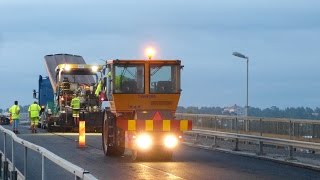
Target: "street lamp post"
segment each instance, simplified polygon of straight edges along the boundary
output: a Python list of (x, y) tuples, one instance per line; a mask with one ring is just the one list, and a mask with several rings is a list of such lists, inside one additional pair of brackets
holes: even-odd
[[(248, 105), (248, 76), (249, 76), (248, 72), (250, 71), (248, 71), (249, 65), (248, 67), (249, 61), (249, 57), (246, 56), (238, 52), (233, 52), (233, 55), (241, 58), (246, 59), (247, 65), (247, 86), (246, 91), (247, 89), (246, 94), (246, 102), (245, 115), (247, 119), (248, 117), (248, 110), (249, 106)], [(246, 131), (248, 131), (248, 121), (246, 124)]]

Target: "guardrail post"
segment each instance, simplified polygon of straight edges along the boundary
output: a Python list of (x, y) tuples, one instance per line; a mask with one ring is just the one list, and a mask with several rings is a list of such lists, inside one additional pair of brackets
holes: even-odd
[(25, 147), (24, 150), (24, 175), (25, 179), (28, 179), (27, 172), (27, 149), (29, 148)]
[(8, 162), (6, 158), (6, 133), (4, 133), (4, 155), (3, 170), (3, 178), (4, 180), (8, 180), (8, 170), (9, 172), (8, 167)]
[(262, 121), (262, 118), (260, 118), (260, 124), (259, 122), (260, 128), (259, 126), (260, 132), (260, 136), (262, 136), (263, 132), (262, 134), (263, 130)]
[(294, 139), (295, 136), (295, 123), (293, 121), (292, 126), (292, 135)]
[(215, 131), (217, 131), (217, 117), (215, 115)]
[(312, 124), (312, 138), (315, 138), (315, 124)]
[(15, 147), (15, 143), (13, 137), (12, 140), (12, 146), (11, 150), (12, 160), (11, 158), (12, 162), (12, 171), (15, 171), (15, 155), (14, 157), (15, 153), (14, 154)]
[(263, 146), (263, 141), (259, 141), (258, 143), (258, 147), (259, 149), (257, 153), (257, 155), (264, 155), (263, 148), (264, 144)]
[(17, 180), (17, 171), (12, 171), (11, 174), (10, 180)]
[(288, 160), (294, 160), (293, 155), (293, 146), (289, 146), (288, 149), (289, 153), (288, 154)]
[(6, 161), (6, 134), (4, 132), (4, 161)]
[(235, 120), (235, 124), (236, 128), (235, 126), (236, 130), (236, 133), (239, 133), (238, 126), (238, 120), (237, 116)]
[(75, 176), (75, 180), (81, 180), (81, 178), (76, 175)]
[(45, 157), (46, 156), (42, 155), (42, 180), (45, 180)]
[(199, 142), (198, 143), (199, 139), (199, 134), (197, 132), (196, 135), (195, 139), (194, 144), (198, 144)]
[(289, 138), (292, 139), (292, 135), (291, 130), (292, 132), (292, 126), (291, 128), (292, 124), (291, 119), (289, 122)]
[(15, 152), (14, 154), (15, 146), (15, 142), (13, 138), (12, 139), (12, 148), (11, 152), (12, 150), (11, 156), (12, 154), (12, 165), (11, 178), (9, 179), (13, 180), (17, 180), (17, 173), (15, 165)]
[(0, 153), (0, 179), (2, 176), (2, 153)]
[(9, 172), (8, 167), (8, 161), (5, 160), (3, 163), (3, 178), (4, 180), (8, 180), (8, 170)]
[(239, 151), (238, 145), (239, 143), (239, 139), (237, 137), (235, 140), (235, 148), (232, 150), (237, 151)]
[(234, 119), (231, 119), (230, 130), (230, 132), (233, 132)]
[(217, 136), (213, 136), (213, 140), (212, 149), (214, 147), (218, 147), (217, 142)]

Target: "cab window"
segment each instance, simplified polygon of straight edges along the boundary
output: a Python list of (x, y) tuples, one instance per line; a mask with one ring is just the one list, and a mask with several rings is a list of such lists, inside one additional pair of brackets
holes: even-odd
[(137, 94), (144, 93), (144, 65), (135, 65), (117, 64), (119, 65), (115, 65), (114, 69), (113, 86), (113, 93), (130, 93), (132, 94), (139, 93)]
[(178, 65), (161, 65), (151, 64), (150, 67), (150, 93), (161, 94), (165, 94), (180, 93), (180, 66)]

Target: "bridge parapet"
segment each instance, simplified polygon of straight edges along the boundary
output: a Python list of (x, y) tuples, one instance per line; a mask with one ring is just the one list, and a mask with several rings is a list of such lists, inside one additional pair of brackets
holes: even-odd
[[(210, 130), (235, 133), (241, 134), (256, 135), (267, 137), (279, 138), (286, 139), (297, 140), (311, 142), (320, 142), (320, 120), (291, 119), (281, 118), (246, 117), (240, 116), (228, 116), (218, 115), (202, 114), (198, 114), (176, 113), (176, 116), (179, 118), (192, 120), (193, 126), (195, 128), (205, 129)], [(248, 124), (248, 128), (245, 128), (246, 120)]]

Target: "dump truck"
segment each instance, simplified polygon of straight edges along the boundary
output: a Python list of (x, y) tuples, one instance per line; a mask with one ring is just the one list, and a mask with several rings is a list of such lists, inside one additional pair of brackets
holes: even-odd
[(78, 96), (81, 102), (80, 116), (80, 120), (84, 120), (86, 123), (86, 132), (102, 132), (102, 121), (104, 113), (101, 109), (101, 103), (102, 101), (99, 96), (96, 96), (95, 91), (101, 79), (103, 66), (99, 65), (93, 65), (87, 64), (81, 56), (66, 54), (56, 54), (52, 55), (46, 55), (44, 58), (49, 80), (53, 91), (48, 91), (42, 92), (39, 86), (39, 100), (45, 94), (48, 96), (53, 95), (53, 101), (47, 101), (46, 105), (40, 104), (46, 107), (44, 116), (46, 129), (51, 132), (78, 132), (78, 126), (74, 121), (72, 115), (71, 101), (73, 97)]
[(120, 156), (124, 154), (125, 149), (130, 150), (132, 159), (136, 160), (155, 155), (164, 159), (171, 160), (174, 149), (178, 146), (182, 139), (183, 131), (192, 130), (192, 122), (189, 120), (176, 119), (175, 114), (181, 92), (181, 79), (180, 72), (183, 67), (180, 60), (150, 60), (120, 60), (118, 59), (106, 61), (106, 66), (104, 72), (104, 80), (105, 84), (103, 89), (110, 106), (105, 108), (104, 112), (102, 136), (102, 144), (105, 156)]

